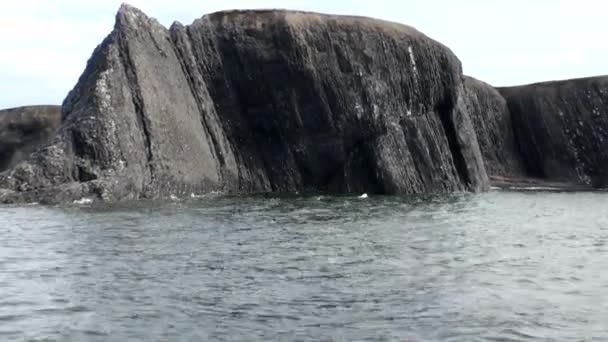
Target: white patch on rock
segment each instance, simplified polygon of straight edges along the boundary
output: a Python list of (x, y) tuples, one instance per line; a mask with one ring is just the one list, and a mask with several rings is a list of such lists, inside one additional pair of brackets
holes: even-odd
[(99, 100), (102, 108), (106, 109), (111, 107), (111, 97), (107, 79), (110, 71), (111, 73), (111, 68), (100, 73), (99, 78), (96, 83), (96, 89)]
[(361, 119), (364, 113), (363, 108), (363, 107), (360, 103), (356, 103), (354, 107), (355, 111), (355, 113), (358, 119)]
[(410, 59), (411, 67), (412, 71), (412, 75), (414, 86), (415, 88), (419, 88), (418, 75), (417, 67), (415, 58), (413, 48), (412, 46), (408, 46), (408, 51)]
[(380, 114), (379, 111), (379, 107), (375, 104), (373, 104), (373, 115), (375, 120), (377, 120)]
[(139, 20), (139, 14), (134, 8), (129, 5), (127, 6), (129, 6), (127, 11), (126, 12), (127, 15), (129, 20), (133, 22), (135, 22), (138, 18)]
[(412, 68), (414, 75), (417, 75), (417, 68), (416, 63), (412, 46), (408, 46), (408, 51)]

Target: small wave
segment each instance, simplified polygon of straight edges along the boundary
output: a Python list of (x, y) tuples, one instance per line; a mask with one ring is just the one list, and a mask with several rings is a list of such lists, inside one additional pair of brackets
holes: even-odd
[(71, 306), (73, 307), (57, 308), (45, 308), (37, 310), (36, 311), (37, 313), (42, 314), (64, 314), (75, 313), (88, 312), (92, 311), (90, 309), (84, 306)]
[(301, 320), (301, 318), (297, 316), (284, 314), (257, 314), (254, 319), (257, 321), (262, 322), (273, 321), (278, 319), (279, 320), (288, 320), (297, 321)]
[(220, 191), (212, 191), (207, 193), (201, 194), (190, 193), (190, 198), (195, 199), (200, 199), (219, 196), (226, 194), (224, 192)]
[(93, 336), (107, 336), (109, 335), (107, 332), (95, 330), (81, 330), (80, 332), (84, 334), (84, 335)]
[(534, 191), (558, 191), (563, 189), (561, 189), (556, 187), (538, 186), (532, 186), (528, 187), (510, 187), (510, 189), (515, 190)]
[(7, 322), (16, 321), (24, 318), (26, 316), (22, 315), (16, 315), (10, 314), (8, 315), (0, 315), (0, 322)]
[(29, 305), (34, 305), (37, 303), (30, 301), (2, 301), (4, 302), (0, 302), (0, 307), (18, 306)]
[(89, 198), (81, 198), (81, 199), (73, 201), (73, 204), (82, 205), (91, 204), (93, 201), (93, 199)]

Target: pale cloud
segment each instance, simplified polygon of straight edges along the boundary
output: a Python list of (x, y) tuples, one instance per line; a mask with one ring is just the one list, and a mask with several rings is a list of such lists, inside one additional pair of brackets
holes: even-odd
[[(132, 0), (131, 3), (168, 27), (175, 19), (186, 24), (207, 13), (225, 9), (246, 8), (283, 8), (368, 16), (404, 23), (413, 26), (452, 49), (461, 60), (466, 73), (496, 85), (509, 85), (554, 79), (589, 76), (608, 73), (608, 46), (605, 42), (608, 24), (604, 17), (608, 10), (608, 2), (601, 0), (522, 0), (500, 1), (474, 0), (399, 0), (333, 0), (235, 0), (213, 1), (189, 0)], [(0, 108), (32, 103), (59, 103), (76, 82), (94, 48), (112, 29), (115, 13), (120, 5), (121, 0), (21, 0), (17, 1), (3, 1), (0, 5), (0, 44), (3, 48), (0, 58)]]

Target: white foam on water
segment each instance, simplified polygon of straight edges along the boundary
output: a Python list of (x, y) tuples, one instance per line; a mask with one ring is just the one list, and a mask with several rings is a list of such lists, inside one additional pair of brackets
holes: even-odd
[(91, 204), (93, 201), (93, 199), (89, 198), (81, 198), (81, 199), (73, 201), (73, 204), (80, 204), (78, 205)]
[(512, 187), (509, 189), (518, 190), (522, 190), (539, 191), (537, 190), (548, 191), (546, 190), (552, 191), (561, 190), (560, 188), (554, 187), (548, 187), (536, 186), (532, 186), (530, 187)]
[(200, 194), (192, 193), (190, 194), (190, 198), (195, 199), (200, 199), (218, 196), (225, 195), (225, 192), (221, 191), (209, 191), (211, 192)]

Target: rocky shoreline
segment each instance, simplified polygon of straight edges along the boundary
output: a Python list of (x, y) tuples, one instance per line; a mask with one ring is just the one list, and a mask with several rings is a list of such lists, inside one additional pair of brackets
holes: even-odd
[(404, 25), (373, 19), (288, 11), (234, 11), (209, 14), (186, 26), (176, 22), (169, 30), (131, 5), (120, 7), (113, 32), (96, 48), (81, 78), (62, 104), (61, 122), (54, 134), (43, 141), (35, 152), (0, 174), (0, 201), (5, 203), (34, 201), (48, 203), (69, 202), (84, 198), (109, 202), (149, 198), (165, 198), (218, 191), (230, 193), (315, 191), (338, 193), (357, 192), (385, 194), (488, 190), (491, 184), (505, 184), (516, 179), (532, 179), (549, 184), (570, 184), (574, 187), (604, 187), (608, 179), (605, 141), (608, 128), (608, 77), (601, 77), (498, 89), (462, 74), (461, 62), (447, 47)]

